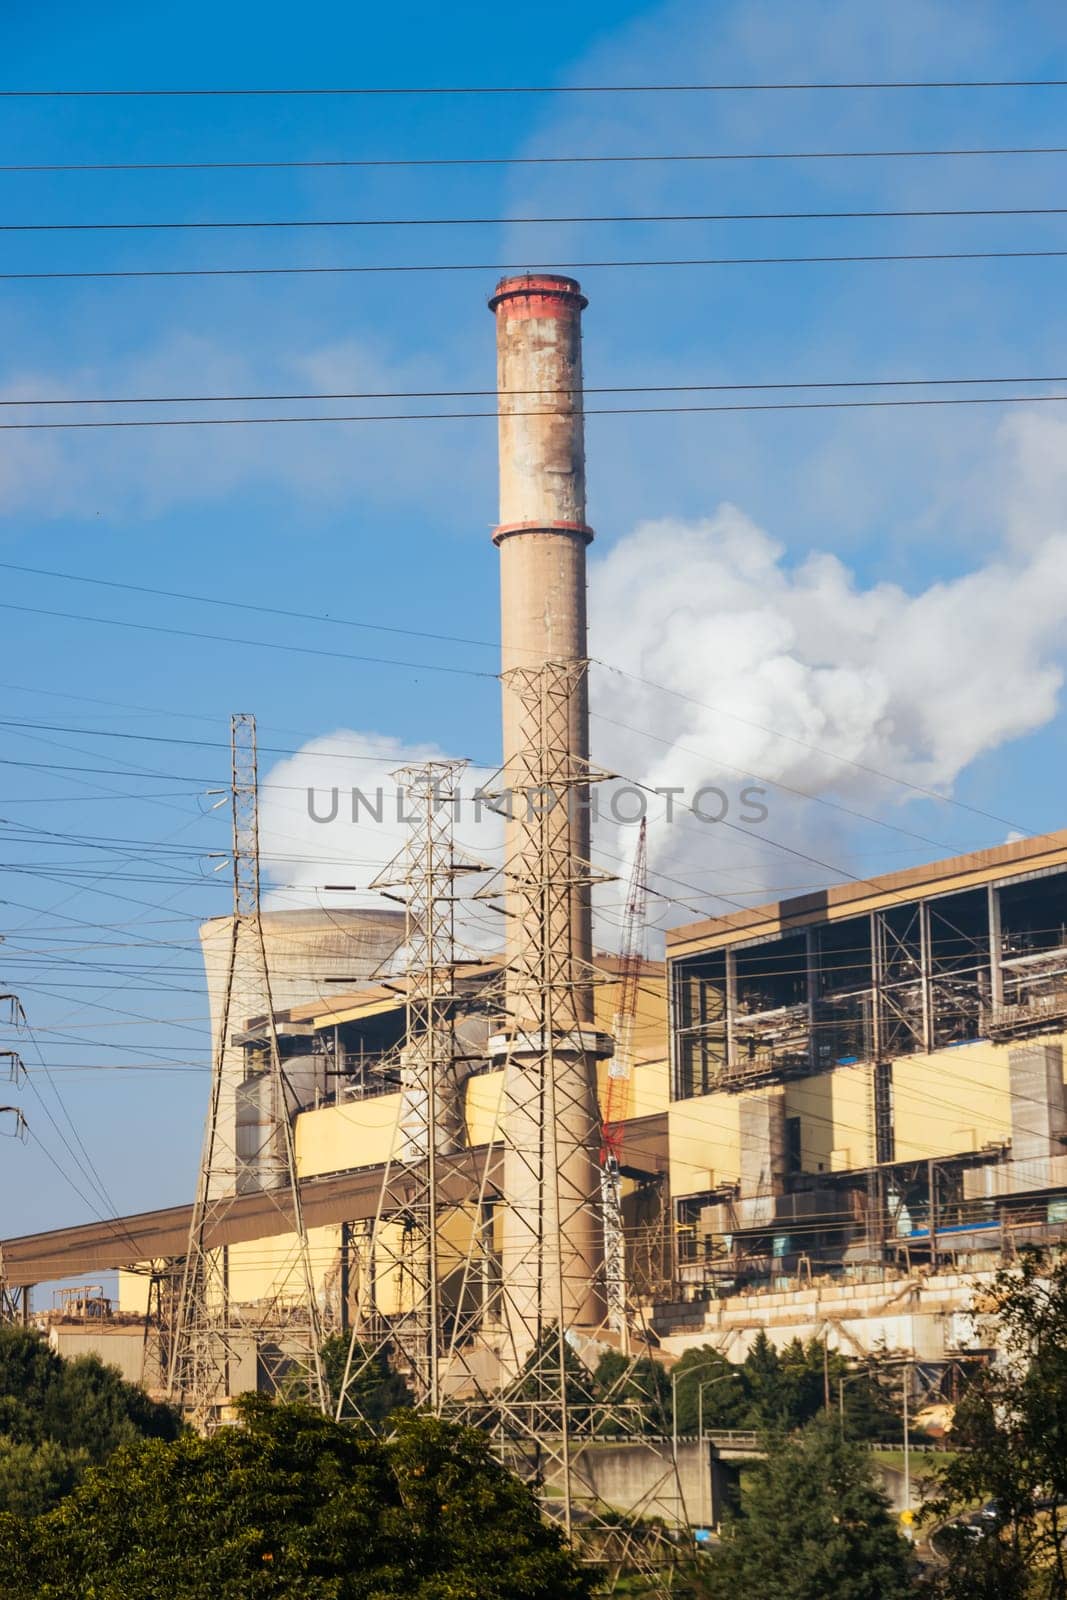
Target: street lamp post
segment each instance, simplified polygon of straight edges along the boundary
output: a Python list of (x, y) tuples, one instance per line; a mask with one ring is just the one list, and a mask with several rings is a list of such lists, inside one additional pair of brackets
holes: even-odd
[[(723, 1361), (721, 1357), (684, 1368), (680, 1373), (675, 1369), (671, 1374), (672, 1412), (672, 1462), (675, 1479), (679, 1526), (688, 1520), (681, 1491), (678, 1463), (678, 1434), (677, 1399), (678, 1379), (704, 1371), (710, 1366), (718, 1365)], [(739, 1377), (739, 1373), (731, 1371), (706, 1381), (698, 1390), (698, 1431), (701, 1448), (703, 1443), (703, 1424), (702, 1397), (703, 1387), (728, 1378)], [(701, 1486), (701, 1515), (706, 1498), (702, 1479)], [(705, 1468), (701, 1452), (701, 1472)]]
[[(705, 1455), (704, 1442), (703, 1400), (704, 1390), (720, 1382), (740, 1377), (740, 1372), (730, 1371), (701, 1382), (698, 1387), (698, 1448), (701, 1476), (701, 1501), (700, 1512), (702, 1525), (707, 1526), (711, 1519), (710, 1495), (706, 1493), (710, 1479), (710, 1467)], [(705, 1507), (708, 1513), (705, 1518)]]
[(911, 1537), (911, 1496), (909, 1430), (909, 1405), (910, 1365), (905, 1363), (903, 1371), (903, 1440), (904, 1462), (904, 1518), (909, 1538)]

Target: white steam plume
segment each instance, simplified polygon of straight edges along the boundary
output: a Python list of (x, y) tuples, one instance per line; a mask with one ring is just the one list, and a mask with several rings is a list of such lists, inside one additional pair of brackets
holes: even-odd
[[(657, 920), (668, 925), (832, 881), (832, 869), (782, 853), (781, 844), (847, 873), (853, 844), (892, 846), (903, 865), (905, 838), (861, 828), (855, 813), (888, 821), (906, 832), (914, 817), (903, 803), (925, 789), (948, 795), (960, 774), (980, 756), (1047, 724), (1058, 709), (1067, 594), (1067, 423), (1027, 413), (1002, 426), (1001, 514), (1005, 543), (986, 563), (913, 593), (888, 582), (864, 587), (839, 558), (823, 551), (789, 562), (780, 543), (728, 504), (701, 521), (647, 521), (594, 560), (591, 571), (591, 654), (625, 670), (592, 669), (592, 744), (597, 763), (650, 788), (680, 790), (670, 824), (664, 800), (648, 801), (653, 882), (665, 895)], [(325, 881), (317, 857), (351, 861), (355, 880), (365, 885), (402, 844), (403, 826), (394, 820), (354, 827), (343, 815), (329, 827), (308, 820), (304, 790), (377, 786), (393, 764), (436, 753), (375, 736), (340, 734), (315, 743), (273, 771), (270, 784), (291, 784), (293, 793), (267, 796), (265, 840), (274, 875), (302, 892)], [(601, 868), (625, 876), (636, 831), (611, 816), (613, 786), (604, 786), (594, 851)], [(487, 818), (459, 830), (464, 845), (499, 865), (499, 823)], [(615, 883), (598, 894), (598, 942), (616, 943), (622, 888)], [(685, 807), (708, 784), (721, 789), (727, 807), (722, 827), (698, 820)], [(749, 784), (764, 788), (767, 820), (754, 826), (741, 794)], [(480, 909), (472, 942), (499, 941)], [(311, 860), (288, 865), (293, 833)], [(632, 816), (641, 799), (617, 796), (620, 811)], [(940, 839), (906, 847), (931, 858)], [(937, 826), (952, 849), (950, 813)], [(721, 813), (724, 802), (709, 798), (701, 809)], [(472, 790), (486, 775), (471, 773)]]

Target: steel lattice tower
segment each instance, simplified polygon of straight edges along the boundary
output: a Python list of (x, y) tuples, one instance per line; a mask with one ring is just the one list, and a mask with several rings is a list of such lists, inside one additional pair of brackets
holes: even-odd
[[(9, 1284), (4, 1268), (3, 1253), (0, 1249), (0, 1323), (25, 1323), (29, 1314), (29, 1290), (25, 1287)], [(11, 992), (0, 991), (0, 1015), (8, 1026), (16, 1031), (26, 1027), (26, 1016), (18, 996)], [(25, 1068), (21, 1055), (16, 1049), (6, 1047), (0, 1050), (0, 1063), (7, 1063), (10, 1083), (17, 1085), (25, 1079)], [(15, 1134), (25, 1141), (29, 1131), (26, 1118), (20, 1107), (13, 1105), (0, 1105), (0, 1116), (11, 1116), (14, 1120)]]
[[(168, 1392), (201, 1430), (211, 1428), (233, 1391), (233, 1363), (250, 1351), (274, 1392), (305, 1398), (322, 1410), (327, 1406), (320, 1356), (322, 1334), (296, 1168), (293, 1122), (296, 1109), (281, 1063), (261, 917), (256, 730), (252, 714), (237, 714), (231, 718), (233, 906), (226, 981), (215, 1047), (210, 1098), (197, 1187), (169, 1357)], [(277, 1261), (266, 1293), (242, 1304), (231, 1292), (228, 1250), (218, 1237), (238, 1195), (253, 1189), (265, 1192), (284, 1218), (285, 1247)]]
[[(405, 847), (370, 886), (382, 890), (398, 889), (405, 906), (406, 1037), (399, 1061), (401, 1088), (398, 1122), (379, 1197), (341, 1391), (335, 1404), (338, 1418), (345, 1414), (355, 1380), (375, 1356), (383, 1352), (408, 1376), (418, 1404), (440, 1411), (446, 1332), (442, 1294), (441, 1221), (457, 1202), (442, 1199), (446, 1172), (461, 1174), (454, 1158), (466, 1144), (457, 1068), (455, 1028), (455, 880), (460, 874), (483, 871), (482, 864), (456, 855), (454, 822), (464, 761), (431, 761), (399, 769), (393, 776), (406, 800), (409, 835)], [(392, 1304), (384, 1313), (377, 1302), (384, 1288)]]

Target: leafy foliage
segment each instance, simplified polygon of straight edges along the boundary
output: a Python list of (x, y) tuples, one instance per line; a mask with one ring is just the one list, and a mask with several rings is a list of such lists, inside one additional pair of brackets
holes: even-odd
[(58, 1356), (43, 1337), (33, 1330), (9, 1325), (0, 1327), (0, 1509), (31, 1516), (43, 1511), (72, 1489), (88, 1465), (104, 1461), (120, 1446), (143, 1437), (175, 1439), (181, 1426), (173, 1410), (150, 1400), (141, 1388), (124, 1382), (117, 1369), (105, 1365), (94, 1355), (67, 1361)]
[(704, 1386), (703, 1409), (706, 1429), (747, 1428), (788, 1433), (804, 1426), (826, 1408), (827, 1387), (833, 1410), (843, 1405), (846, 1437), (857, 1439), (887, 1439), (901, 1436), (900, 1391), (884, 1359), (874, 1356), (861, 1368), (855, 1368), (836, 1351), (827, 1352), (821, 1339), (793, 1340), (779, 1353), (761, 1329), (742, 1365), (733, 1367), (710, 1345), (687, 1351), (675, 1367), (679, 1433), (696, 1433), (698, 1418), (698, 1385)]
[(400, 1410), (389, 1441), (333, 1422), (305, 1408), (246, 1395), (239, 1403), (242, 1424), (203, 1439), (187, 1434), (173, 1442), (151, 1441), (121, 1448), (105, 1466), (88, 1470), (83, 1481), (55, 1510), (35, 1519), (0, 1516), (0, 1559), (6, 1574), (6, 1600), (277, 1600), (587, 1600), (592, 1581), (541, 1516), (524, 1486), (494, 1462), (481, 1434)]
[[(372, 1426), (386, 1423), (398, 1409), (410, 1408), (413, 1402), (412, 1394), (402, 1375), (393, 1370), (384, 1351), (379, 1350), (371, 1354), (358, 1343), (353, 1351), (352, 1372), (343, 1415), (347, 1419), (360, 1419)], [(326, 1339), (321, 1349), (323, 1372), (334, 1410), (342, 1389), (350, 1344), (348, 1335), (335, 1334)]]
[[(640, 1419), (640, 1426), (645, 1432), (662, 1435), (669, 1433), (671, 1425), (671, 1380), (663, 1365), (647, 1356), (632, 1361), (619, 1352), (609, 1350), (602, 1355), (593, 1374), (595, 1390), (604, 1402), (625, 1408), (629, 1404), (633, 1405), (633, 1416)], [(624, 1410), (613, 1431), (609, 1423), (604, 1424), (601, 1431), (631, 1432), (637, 1429), (637, 1421), (630, 1427)]]
[(721, 1546), (709, 1560), (708, 1595), (749, 1600), (892, 1600), (901, 1600), (913, 1593), (912, 1552), (891, 1518), (886, 1499), (875, 1486), (867, 1454), (842, 1438), (834, 1419), (818, 1420), (790, 1439), (771, 1439), (768, 1457), (750, 1475), (743, 1515), (726, 1523)]
[(988, 1511), (977, 1528), (956, 1527), (939, 1536), (941, 1545), (952, 1547), (952, 1560), (939, 1577), (938, 1590), (945, 1597), (973, 1600), (1063, 1600), (1067, 1595), (1067, 1251), (1054, 1257), (1027, 1251), (1019, 1267), (998, 1272), (992, 1294), (1002, 1356), (970, 1385), (956, 1412), (952, 1439), (963, 1447), (944, 1470), (939, 1494), (925, 1509), (932, 1518), (958, 1517), (984, 1502)]

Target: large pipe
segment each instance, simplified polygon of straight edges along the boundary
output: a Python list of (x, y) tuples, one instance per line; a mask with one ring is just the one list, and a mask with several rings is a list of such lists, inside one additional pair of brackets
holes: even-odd
[[(594, 534), (586, 523), (580, 315), (587, 303), (577, 282), (563, 276), (532, 274), (502, 280), (489, 303), (497, 321), (500, 521), (493, 538), (500, 552), (503, 692), (503, 773), (513, 798), (505, 846), (509, 970), (506, 1027), (497, 1052), (511, 1059), (505, 1133), (503, 1272), (513, 1341), (520, 1357), (549, 1323), (594, 1326), (603, 1316), (595, 1063), (605, 1044), (593, 1031), (591, 918), (589, 891), (590, 822), (582, 776), (588, 765), (588, 701), (584, 667), (587, 649), (585, 551)], [(546, 765), (561, 779), (556, 808), (547, 824), (534, 814), (523, 792), (546, 775)], [(536, 907), (536, 886), (551, 877), (555, 886)]]

